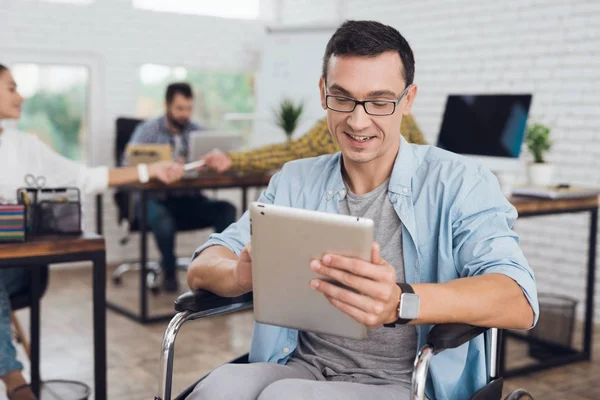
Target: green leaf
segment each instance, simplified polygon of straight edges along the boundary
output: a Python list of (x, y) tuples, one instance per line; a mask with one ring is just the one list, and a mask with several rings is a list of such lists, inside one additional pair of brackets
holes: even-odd
[(527, 126), (525, 137), (525, 141), (529, 151), (534, 158), (535, 163), (544, 163), (544, 154), (551, 149), (553, 143), (550, 139), (550, 128), (540, 123), (535, 123)]
[(276, 125), (282, 129), (288, 138), (288, 141), (297, 127), (303, 110), (303, 103), (295, 104), (291, 99), (285, 98), (281, 102), (278, 108), (274, 110), (275, 121)]

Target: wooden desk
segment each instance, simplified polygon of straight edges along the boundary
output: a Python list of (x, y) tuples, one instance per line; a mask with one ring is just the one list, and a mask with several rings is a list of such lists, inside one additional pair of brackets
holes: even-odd
[(35, 391), (39, 393), (40, 376), (39, 369), (40, 347), (40, 317), (39, 312), (40, 282), (39, 265), (68, 262), (83, 261), (91, 261), (93, 265), (93, 316), (94, 338), (94, 371), (95, 400), (106, 400), (106, 261), (105, 242), (103, 238), (95, 234), (85, 234), (80, 236), (43, 236), (32, 238), (25, 242), (0, 244), (0, 268), (27, 266), (31, 269), (32, 275), (31, 291), (32, 295), (31, 316), (31, 374), (32, 386)]
[(195, 178), (183, 179), (172, 184), (168, 185), (162, 183), (158, 181), (153, 181), (145, 184), (137, 183), (131, 185), (123, 186), (120, 188), (150, 191), (168, 191), (182, 189), (209, 189), (263, 187), (267, 186), (270, 181), (272, 175), (268, 174), (224, 174), (220, 175), (209, 173), (204, 173)]
[(578, 199), (571, 199), (555, 200), (516, 196), (511, 198), (510, 197), (510, 202), (514, 205), (518, 212), (520, 217), (524, 217), (548, 214), (566, 213), (588, 211), (598, 208), (599, 202), (597, 197), (593, 197)]
[(508, 377), (521, 375), (575, 362), (582, 361), (590, 361), (592, 353), (593, 325), (593, 318), (597, 236), (598, 212), (599, 203), (598, 197), (592, 197), (577, 199), (552, 200), (527, 197), (513, 197), (509, 200), (516, 208), (519, 214), (519, 218), (525, 218), (545, 215), (587, 212), (590, 216), (589, 240), (588, 251), (586, 290), (583, 352), (570, 348), (562, 348), (559, 355), (549, 360), (516, 369), (506, 370), (505, 366), (506, 360), (504, 349), (506, 336), (521, 340), (539, 343), (534, 339), (527, 336), (514, 334), (507, 330), (503, 336), (502, 353), (500, 360), (500, 376)]
[[(148, 194), (152, 192), (165, 192), (170, 193), (184, 191), (192, 189), (215, 189), (238, 188), (242, 189), (242, 211), (247, 210), (247, 189), (254, 187), (258, 188), (268, 186), (272, 175), (268, 174), (217, 174), (208, 172), (202, 173), (197, 177), (192, 179), (183, 179), (170, 185), (166, 185), (157, 181), (150, 182), (145, 184), (136, 183), (131, 185), (121, 186), (119, 189), (131, 192), (136, 192), (140, 194), (140, 215), (146, 215)], [(129, 318), (141, 323), (150, 323), (170, 320), (175, 314), (160, 315), (152, 317), (148, 316), (146, 278), (147, 274), (147, 226), (145, 218), (140, 218), (138, 223), (140, 235), (140, 262), (141, 266), (140, 281), (140, 313), (136, 314), (107, 300), (107, 307)], [(102, 221), (102, 195), (98, 195), (96, 199), (96, 214), (97, 232), (101, 235), (103, 230)]]

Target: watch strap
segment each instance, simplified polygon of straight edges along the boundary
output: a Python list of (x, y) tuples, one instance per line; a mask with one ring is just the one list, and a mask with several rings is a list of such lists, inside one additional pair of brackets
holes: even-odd
[[(398, 283), (396, 283), (401, 290), (401, 295), (405, 293), (415, 294), (414, 290), (410, 284), (397, 282)], [(384, 324), (385, 327), (394, 327), (398, 324), (405, 324), (411, 321), (411, 319), (406, 319), (398, 318), (394, 323)], [(398, 311), (399, 309), (400, 305), (400, 301), (398, 305)], [(401, 297), (399, 300), (401, 301)]]

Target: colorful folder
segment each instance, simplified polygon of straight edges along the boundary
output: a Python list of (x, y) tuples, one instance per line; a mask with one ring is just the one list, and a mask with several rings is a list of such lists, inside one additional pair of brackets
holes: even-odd
[(25, 241), (25, 228), (24, 230), (25, 222), (25, 205), (0, 205), (0, 242)]

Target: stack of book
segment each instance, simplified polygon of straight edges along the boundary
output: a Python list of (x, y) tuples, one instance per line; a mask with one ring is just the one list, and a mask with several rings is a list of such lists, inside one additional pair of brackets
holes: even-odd
[(25, 240), (24, 217), (25, 213), (24, 211), (25, 205), (0, 205), (0, 242), (8, 242), (23, 241)]

